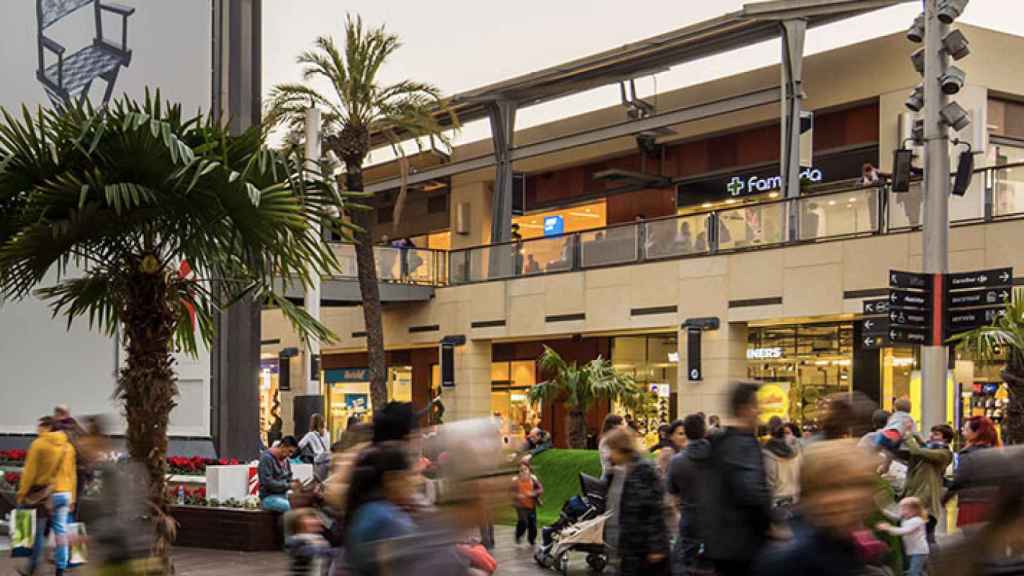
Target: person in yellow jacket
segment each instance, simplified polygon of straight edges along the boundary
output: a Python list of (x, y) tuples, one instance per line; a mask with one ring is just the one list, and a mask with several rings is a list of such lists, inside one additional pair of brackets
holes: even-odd
[[(76, 457), (75, 450), (65, 433), (54, 429), (53, 420), (47, 417), (40, 420), (37, 437), (30, 446), (16, 496), (19, 506), (37, 506), (37, 528), (33, 551), (24, 574), (34, 574), (45, 546), (45, 529), (47, 520), (55, 537), (56, 547), (54, 558), (57, 576), (62, 576), (68, 565), (69, 553), (67, 538), (67, 518), (76, 497)], [(46, 516), (47, 501), (50, 509), (48, 520)]]

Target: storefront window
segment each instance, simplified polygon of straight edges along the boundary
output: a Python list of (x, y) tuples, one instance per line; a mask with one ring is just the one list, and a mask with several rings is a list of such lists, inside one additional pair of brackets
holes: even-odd
[(882, 355), (882, 408), (891, 412), (895, 400), (901, 398), (908, 398), (912, 397), (911, 385), (915, 371), (920, 368), (912, 347), (898, 347), (896, 348), (885, 348), (881, 351)]
[(280, 420), (279, 371), (280, 362), (276, 355), (261, 358), (261, 369), (259, 381), (259, 426), (261, 437), (269, 447), (268, 433), (275, 420)]
[[(349, 368), (347, 369), (331, 369), (324, 372), (325, 388), (327, 392), (328, 422), (332, 436), (336, 440), (347, 427), (350, 418), (355, 417), (363, 421), (368, 421), (374, 409), (371, 399), (368, 372), (367, 368)], [(388, 368), (387, 390), (389, 401), (411, 402), (411, 380), (412, 368), (408, 366), (397, 366)]]
[[(660, 425), (669, 423), (677, 417), (676, 405), (674, 392), (678, 373), (678, 347), (676, 334), (659, 334), (656, 335), (613, 337), (611, 359), (614, 367), (618, 372), (631, 375), (638, 384), (649, 392), (649, 401), (638, 414), (631, 414), (639, 430), (648, 442), (657, 441), (657, 430)], [(621, 414), (625, 412), (621, 406), (615, 406), (615, 411)]]
[(766, 419), (774, 415), (811, 425), (820, 425), (820, 401), (833, 393), (850, 391), (852, 386), (853, 328), (852, 323), (774, 326), (753, 327), (748, 331), (748, 377), (770, 385), (766, 390), (772, 398), (771, 410), (764, 410), (762, 416)]
[(597, 202), (542, 212), (531, 213), (513, 218), (513, 224), (518, 225), (519, 235), (524, 239), (551, 236), (591, 229), (605, 227), (607, 222), (606, 201), (602, 200)]
[(530, 403), (527, 398), (528, 391), (536, 382), (536, 370), (534, 361), (525, 360), (521, 361), (501, 362), (492, 362), (491, 383), (491, 412), (499, 420), (503, 436), (507, 444), (513, 444), (523, 439), (530, 428), (539, 424), (541, 418), (539, 405)]

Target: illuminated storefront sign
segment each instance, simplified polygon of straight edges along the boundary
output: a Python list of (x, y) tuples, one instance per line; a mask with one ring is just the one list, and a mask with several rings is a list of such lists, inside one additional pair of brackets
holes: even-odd
[(774, 359), (781, 358), (783, 354), (783, 349), (780, 347), (774, 347), (770, 348), (756, 348), (748, 349), (746, 353), (747, 359), (753, 360), (756, 359)]
[[(782, 175), (767, 177), (753, 175), (748, 177), (733, 176), (726, 185), (726, 190), (730, 196), (734, 197), (744, 195), (768, 192), (782, 188)], [(824, 172), (818, 168), (804, 168), (800, 174), (800, 178), (815, 183), (824, 182)]]

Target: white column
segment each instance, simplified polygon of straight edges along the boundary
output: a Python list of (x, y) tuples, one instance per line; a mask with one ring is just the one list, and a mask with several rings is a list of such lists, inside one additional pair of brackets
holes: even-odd
[[(320, 111), (313, 106), (306, 110), (305, 129), (305, 156), (308, 169), (315, 174), (319, 174), (319, 161), (321, 156), (320, 135)], [(306, 345), (306, 349), (303, 358), (303, 381), (305, 385), (304, 390), (306, 395), (321, 395), (321, 389), (319, 373), (313, 374), (313, 360), (320, 355), (320, 342), (314, 337), (310, 337)], [(321, 296), (320, 271), (315, 271), (313, 284), (307, 287), (304, 296), (304, 305), (306, 312), (316, 320), (320, 321), (320, 302)], [(322, 235), (320, 222), (312, 222), (309, 233), (319, 240)]]
[[(923, 272), (930, 274), (943, 274), (948, 272), (949, 204), (950, 187), (949, 128), (941, 121), (940, 110), (949, 102), (941, 87), (940, 78), (948, 66), (948, 56), (942, 49), (942, 39), (950, 29), (937, 18), (938, 0), (925, 0), (925, 67), (924, 76), (925, 118), (924, 125), (926, 145), (925, 151), (924, 186), (925, 193), (923, 231)], [(926, 430), (934, 425), (946, 423), (946, 398), (948, 355), (947, 346), (922, 346), (922, 384), (921, 429)], [(939, 290), (939, 286), (934, 286), (932, 290)]]

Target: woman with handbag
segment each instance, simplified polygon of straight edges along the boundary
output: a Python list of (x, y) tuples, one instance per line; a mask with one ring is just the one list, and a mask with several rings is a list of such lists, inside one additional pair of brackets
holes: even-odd
[(32, 443), (28, 452), (17, 492), (17, 500), (19, 507), (35, 509), (37, 518), (35, 539), (32, 554), (24, 571), (18, 571), (23, 574), (34, 574), (45, 546), (45, 528), (48, 521), (55, 538), (56, 546), (54, 557), (57, 575), (61, 576), (68, 565), (69, 551), (66, 532), (68, 515), (76, 496), (76, 479), (75, 451), (64, 431), (55, 430), (53, 419), (45, 417), (39, 421), (38, 436)]

